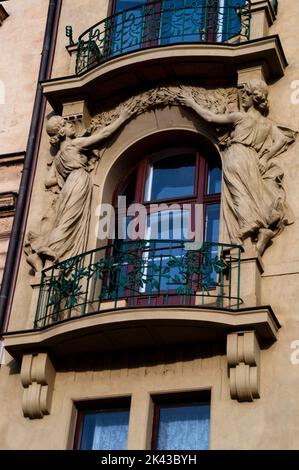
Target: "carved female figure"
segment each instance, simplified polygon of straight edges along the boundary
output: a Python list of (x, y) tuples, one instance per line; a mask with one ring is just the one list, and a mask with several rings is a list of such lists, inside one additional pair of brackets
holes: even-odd
[(260, 80), (250, 80), (243, 88), (241, 98), (243, 111), (226, 114), (216, 114), (198, 104), (191, 96), (182, 92), (178, 97), (180, 103), (190, 107), (200, 116), (208, 122), (231, 126), (232, 128), (229, 136), (224, 143), (223, 162), (223, 190), (222, 207), (224, 227), (224, 242), (238, 244), (243, 244), (244, 240), (250, 238), (255, 242), (257, 250), (262, 255), (270, 240), (288, 224), (292, 223), (291, 215), (286, 203), (285, 194), (282, 183), (283, 173), (276, 162), (276, 156), (285, 151), (287, 147), (294, 139), (294, 132), (280, 128), (266, 117), (268, 110), (268, 91), (266, 83)]
[(52, 145), (59, 145), (59, 150), (54, 160), (45, 183), (48, 188), (56, 185), (61, 189), (56, 204), (54, 217), (50, 218), (47, 229), (37, 233), (29, 232), (30, 255), (26, 259), (35, 271), (42, 269), (44, 260), (49, 259), (55, 262), (69, 258), (85, 251), (88, 235), (92, 189), (92, 184), (88, 166), (90, 150), (95, 148), (105, 139), (112, 135), (132, 114), (131, 109), (125, 108), (114, 122), (87, 137), (76, 137), (74, 125), (60, 116), (54, 116), (49, 119), (46, 128)]

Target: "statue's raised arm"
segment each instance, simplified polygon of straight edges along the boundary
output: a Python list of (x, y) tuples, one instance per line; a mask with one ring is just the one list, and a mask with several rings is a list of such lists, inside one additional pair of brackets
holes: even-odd
[(26, 247), (28, 256), (27, 261), (35, 271), (41, 270), (46, 259), (56, 262), (70, 258), (84, 252), (86, 248), (89, 227), (92, 190), (92, 184), (88, 166), (89, 151), (95, 148), (120, 128), (133, 114), (132, 110), (129, 106), (121, 111), (119, 117), (110, 124), (87, 137), (76, 137), (74, 124), (59, 116), (52, 116), (48, 121), (46, 127), (52, 145), (58, 146), (58, 151), (55, 157), (45, 182), (47, 188), (57, 185), (59, 193), (55, 206), (54, 213), (51, 217), (43, 217), (47, 222), (39, 233), (29, 232)]
[(182, 91), (177, 95), (177, 99), (179, 103), (192, 109), (202, 118), (208, 122), (216, 124), (225, 125), (230, 125), (228, 124), (234, 125), (241, 117), (239, 112), (235, 112), (222, 114), (218, 114), (202, 106), (194, 100), (191, 94)]
[(113, 122), (97, 131), (91, 135), (92, 136), (75, 138), (73, 142), (74, 145), (83, 150), (86, 149), (90, 149), (95, 147), (101, 143), (104, 140), (108, 138), (122, 126), (133, 114), (133, 104), (129, 107), (122, 109), (118, 118)]

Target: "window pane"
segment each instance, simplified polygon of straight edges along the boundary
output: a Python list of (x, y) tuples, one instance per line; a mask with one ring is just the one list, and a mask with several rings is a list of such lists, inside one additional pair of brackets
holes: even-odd
[(227, 41), (241, 33), (241, 21), (240, 17), (239, 8), (245, 5), (245, 0), (220, 0), (220, 13), (219, 24), (220, 26), (219, 30), (220, 34), (218, 38), (219, 41)]
[(129, 421), (129, 410), (106, 410), (95, 413), (87, 414), (84, 417), (83, 426), (80, 449), (83, 450), (123, 450), (127, 448), (128, 421)]
[(125, 196), (126, 198), (126, 204), (127, 206), (133, 203), (135, 199), (136, 178), (136, 172), (134, 172), (130, 177), (127, 182), (123, 190), (120, 194), (121, 196)]
[(142, 44), (143, 32), (143, 19), (144, 15), (143, 6), (146, 2), (146, 0), (117, 0), (114, 13), (124, 13), (114, 16), (111, 25), (110, 38), (111, 44), (110, 57), (140, 49)]
[[(157, 212), (153, 212), (147, 216), (147, 234), (146, 239), (153, 240), (186, 240), (191, 237), (190, 233), (191, 227), (191, 220), (190, 222), (191, 211), (182, 208), (182, 209), (165, 210)], [(169, 246), (168, 241), (165, 245)]]
[(208, 179), (207, 194), (214, 194), (221, 193), (221, 181), (222, 173), (220, 168), (219, 167), (215, 167), (213, 168), (209, 168), (208, 175)]
[(165, 407), (161, 405), (160, 410), (160, 415), (157, 444), (157, 449), (162, 450), (205, 450), (209, 448), (210, 409), (210, 405), (195, 404), (189, 405)]
[(140, 5), (145, 4), (147, 0), (116, 0), (115, 5), (115, 9), (114, 13), (117, 13), (122, 11), (131, 7), (133, 8)]
[(164, 7), (161, 16), (161, 39), (160, 44), (163, 45), (181, 42), (197, 42), (201, 39), (202, 23), (203, 20), (202, 15), (202, 0), (198, 0), (195, 2), (190, 2), (189, 4), (183, 0), (165, 0)]
[(220, 209), (220, 205), (218, 204), (212, 204), (210, 205), (206, 205), (206, 221), (205, 240), (208, 242), (218, 243), (219, 235), (219, 231)]
[(166, 199), (185, 196), (192, 196), (195, 191), (195, 155), (189, 155), (175, 156), (160, 160), (149, 167), (147, 177), (145, 192), (145, 201)]
[[(220, 211), (220, 204), (215, 204), (211, 205), (206, 205), (206, 222), (205, 241), (214, 243), (218, 243), (219, 237), (219, 233)], [(218, 245), (215, 246), (211, 246), (210, 250), (210, 254), (212, 259), (216, 258), (218, 255)], [(214, 270), (212, 274), (211, 282), (213, 281), (217, 283), (217, 274)]]

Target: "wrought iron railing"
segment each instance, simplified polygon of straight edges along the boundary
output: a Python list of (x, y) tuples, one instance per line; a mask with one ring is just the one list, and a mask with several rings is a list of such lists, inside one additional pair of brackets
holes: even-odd
[(47, 327), (58, 322), (110, 309), (125, 307), (134, 307), (176, 305), (197, 306), (207, 305), (216, 307), (239, 308), (241, 303), (240, 294), (240, 257), (241, 247), (229, 245), (204, 242), (201, 246), (179, 240), (169, 241), (154, 240), (143, 241), (117, 242), (105, 247), (90, 251), (62, 262), (44, 270), (42, 276), (38, 305), (34, 328)]
[[(99, 22), (80, 35), (78, 42), (76, 69), (76, 73), (81, 73), (96, 65), (103, 63), (115, 57), (142, 49), (181, 43), (195, 43), (236, 42), (249, 39), (250, 29), (250, 0), (160, 0), (126, 9)], [(72, 36), (68, 29), (66, 34), (71, 42)]]

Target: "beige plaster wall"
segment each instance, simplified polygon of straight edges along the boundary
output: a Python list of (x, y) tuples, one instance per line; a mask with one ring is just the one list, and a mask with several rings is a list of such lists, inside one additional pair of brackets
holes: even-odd
[(10, 16), (4, 22), (0, 29), (0, 42), (1, 46), (0, 61), (0, 79), (3, 83), (5, 88), (5, 103), (0, 105), (0, 154), (24, 151), (26, 147), (35, 93), (43, 41), (49, 0), (8, 0), (4, 6)]
[(108, 0), (63, 0), (61, 12), (57, 39), (55, 60), (52, 71), (52, 78), (75, 74), (75, 70), (70, 67), (71, 61), (70, 56), (66, 48), (68, 44), (68, 39), (65, 34), (65, 29), (67, 25), (71, 25), (73, 29), (73, 36), (74, 42), (77, 42), (78, 37), (87, 29), (98, 22), (107, 17), (108, 7)]
[[(27, 143), (40, 62), (48, 4), (48, 0), (9, 0), (3, 4), (9, 15), (0, 28), (0, 143), (0, 156), (7, 154), (25, 151)], [(2, 165), (0, 159), (0, 192), (13, 191), (18, 192), (23, 164), (16, 164)], [(0, 219), (0, 284), (1, 282), (12, 223), (12, 217)]]
[(31, 420), (22, 417), (21, 405), (22, 393), (19, 377), (19, 371), (6, 353), (7, 366), (2, 368), (0, 383), (0, 394), (3, 398), (3, 411), (0, 422), (1, 437), (0, 449), (72, 449), (76, 417), (74, 405), (77, 401), (130, 396), (131, 402), (128, 449), (149, 449), (152, 425), (150, 405), (151, 399), (156, 394), (189, 391), (211, 390), (210, 449), (298, 449), (298, 426), (299, 414), (294, 375), (279, 339), (275, 346), (263, 352), (261, 359), (262, 367), (261, 398), (251, 403), (240, 403), (231, 399), (229, 394), (226, 357), (218, 354), (216, 345), (202, 345), (125, 353), (108, 355), (75, 361), (76, 365), (65, 363), (62, 371), (56, 375), (51, 414), (40, 420)]
[[(299, 279), (299, 140), (280, 158), (285, 174), (285, 186), (289, 204), (293, 211), (295, 223), (287, 228), (274, 241), (263, 257), (265, 269), (262, 279), (262, 304), (270, 304), (282, 325), (277, 342), (261, 353), (261, 398), (251, 403), (238, 403), (229, 397), (226, 357), (217, 354), (207, 359), (200, 359), (201, 354), (197, 351), (190, 361), (175, 355), (168, 363), (161, 355), (156, 365), (147, 366), (141, 352), (140, 365), (133, 367), (116, 364), (112, 369), (109, 357), (105, 357), (105, 366), (98, 370), (93, 364), (88, 371), (74, 371), (73, 367), (57, 373), (51, 415), (41, 420), (30, 420), (23, 418), (21, 408), (22, 393), (19, 374), (15, 364), (6, 354), (6, 364), (0, 368), (0, 395), (4, 405), (0, 421), (0, 449), (65, 449), (73, 429), (71, 421), (73, 400), (120, 395), (132, 395), (134, 399), (134, 416), (151, 393), (190, 389), (212, 388), (211, 425), (211, 449), (299, 449), (299, 412), (298, 381), (299, 365), (291, 364), (292, 342), (299, 339), (298, 283)], [(299, 106), (291, 103), (291, 82), (299, 79), (299, 63), (296, 38), (299, 15), (299, 3), (292, 0), (280, 0), (278, 19), (269, 33), (279, 33), (289, 64), (283, 78), (270, 85), (270, 118), (288, 127), (299, 129)], [(94, 178), (95, 190), (93, 209), (102, 196), (103, 183), (113, 163), (131, 143), (149, 133), (174, 128), (189, 129), (191, 133), (198, 129), (196, 118), (190, 113), (182, 114), (177, 106), (145, 114), (131, 121), (116, 137), (105, 151)], [(11, 319), (9, 326), (9, 331), (32, 327), (34, 309), (30, 309), (31, 292), (29, 270), (23, 256)], [(44, 191), (44, 177), (47, 164), (50, 160), (48, 138), (44, 130), (27, 229), (36, 228), (50, 201), (50, 195)], [(55, 74), (62, 74), (66, 53), (60, 39), (56, 51)], [(131, 422), (131, 447), (142, 448), (146, 440), (144, 434), (138, 437), (134, 430), (138, 418)], [(64, 23), (60, 25), (60, 38), (71, 14), (65, 7), (71, 3), (65, 0), (62, 15)], [(89, 248), (95, 247), (95, 243), (92, 226), (89, 242)], [(80, 29), (81, 17), (77, 11), (74, 20)], [(143, 421), (139, 423), (139, 430), (146, 419), (143, 412)], [(112, 189), (107, 187), (106, 198)]]
[[(20, 181), (23, 164), (2, 164), (0, 159), (0, 192), (18, 192)], [(8, 217), (0, 217), (0, 286), (1, 283), (9, 240), (12, 227), (13, 219), (13, 215)]]

